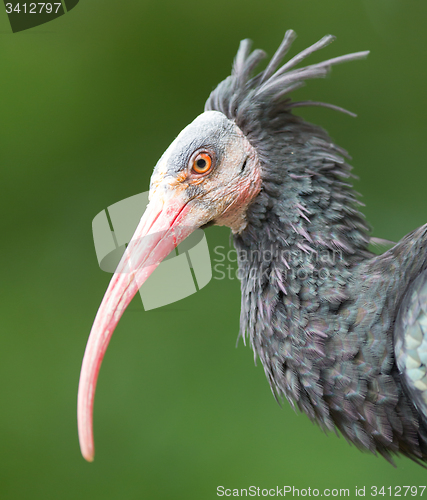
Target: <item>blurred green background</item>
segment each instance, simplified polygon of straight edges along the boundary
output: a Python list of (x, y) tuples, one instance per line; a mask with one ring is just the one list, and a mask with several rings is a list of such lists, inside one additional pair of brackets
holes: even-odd
[[(2, 7), (0, 18), (1, 269), (0, 422), (0, 499), (215, 499), (218, 484), (231, 488), (292, 485), (302, 488), (350, 488), (352, 495), (356, 486), (426, 485), (427, 471), (407, 459), (397, 459), (397, 470), (381, 458), (361, 453), (334, 435), (326, 436), (304, 416), (295, 414), (286, 402), (281, 409), (272, 396), (261, 365), (255, 368), (250, 348), (235, 347), (239, 318), (240, 294), (237, 280), (214, 280), (200, 292), (173, 305), (145, 313), (137, 298), (120, 322), (101, 369), (95, 408), (96, 461), (90, 465), (80, 457), (76, 426), (76, 394), (81, 361), (90, 327), (110, 277), (99, 269), (93, 247), (91, 221), (96, 214), (113, 203), (146, 190), (154, 164), (179, 131), (200, 112), (211, 89), (228, 74), (240, 40), (249, 37), (271, 55), (289, 27), (299, 34), (291, 55), (331, 32), (339, 40), (311, 58), (309, 62), (367, 48), (373, 51), (367, 60), (334, 67), (331, 78), (311, 82), (294, 97), (332, 102), (358, 113), (357, 120), (327, 109), (298, 110), (304, 117), (325, 127), (338, 144), (350, 151), (369, 220), (375, 236), (396, 240), (427, 221), (426, 206), (427, 166), (426, 157), (427, 3), (413, 0), (225, 0), (209, 1), (81, 0), (74, 10), (53, 22), (13, 35)], [(229, 245), (229, 231), (223, 227), (207, 229), (209, 245)]]

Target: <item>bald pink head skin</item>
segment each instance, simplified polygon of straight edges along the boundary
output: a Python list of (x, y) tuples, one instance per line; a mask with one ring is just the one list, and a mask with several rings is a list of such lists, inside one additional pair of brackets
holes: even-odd
[[(150, 202), (112, 278), (99, 308), (88, 339), (81, 370), (78, 394), (78, 427), (80, 446), (83, 457), (91, 462), (94, 458), (93, 419), (94, 397), (99, 370), (110, 339), (122, 314), (138, 290), (164, 258), (193, 231), (210, 222), (230, 227), (235, 234), (241, 232), (246, 227), (246, 209), (261, 189), (261, 177), (259, 163), (256, 152), (236, 124), (217, 111), (206, 111), (184, 129), (166, 151), (154, 169), (150, 187)], [(201, 153), (213, 159), (211, 168), (204, 174), (197, 173), (195, 162)]]

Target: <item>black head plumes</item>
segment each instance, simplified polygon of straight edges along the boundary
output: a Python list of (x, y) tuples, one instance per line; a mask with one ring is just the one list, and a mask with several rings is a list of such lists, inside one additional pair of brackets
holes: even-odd
[(332, 65), (364, 58), (368, 55), (370, 51), (365, 51), (349, 54), (304, 67), (295, 69), (298, 64), (313, 53), (325, 47), (336, 39), (333, 35), (327, 35), (286, 62), (283, 66), (278, 67), (289, 50), (296, 36), (294, 30), (288, 30), (281, 44), (264, 71), (253, 77), (252, 75), (257, 65), (266, 57), (266, 53), (259, 49), (250, 52), (252, 42), (248, 39), (242, 40), (234, 62), (231, 75), (218, 85), (210, 95), (205, 105), (205, 110), (213, 110), (220, 111), (230, 119), (233, 119), (246, 135), (250, 133), (255, 121), (267, 115), (271, 118), (297, 107), (304, 106), (320, 106), (327, 107), (355, 116), (351, 112), (332, 104), (310, 101), (293, 102), (288, 98), (291, 92), (303, 86), (306, 80), (325, 77), (330, 71)]

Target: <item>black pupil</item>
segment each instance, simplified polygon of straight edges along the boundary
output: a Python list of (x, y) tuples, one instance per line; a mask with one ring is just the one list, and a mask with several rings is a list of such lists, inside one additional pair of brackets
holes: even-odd
[(202, 170), (206, 167), (206, 160), (202, 159), (198, 159), (196, 163), (198, 168)]

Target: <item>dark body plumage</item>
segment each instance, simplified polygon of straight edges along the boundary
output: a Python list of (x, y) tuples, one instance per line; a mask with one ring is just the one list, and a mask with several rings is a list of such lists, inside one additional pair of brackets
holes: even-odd
[[(247, 227), (233, 237), (238, 252), (242, 295), (240, 336), (248, 340), (262, 362), (273, 392), (278, 398), (285, 397), (325, 430), (339, 429), (346, 438), (360, 448), (379, 453), (391, 461), (391, 453), (400, 452), (415, 460), (427, 460), (427, 420), (424, 415), (426, 404), (407, 378), (404, 361), (397, 366), (395, 358), (402, 354), (408, 314), (399, 322), (394, 333), (396, 319), (402, 300), (408, 310), (413, 282), (427, 266), (426, 252), (427, 226), (420, 227), (380, 257), (368, 252), (369, 230), (359, 210), (355, 192), (347, 180), (351, 167), (347, 164), (345, 151), (334, 145), (325, 131), (292, 114), (293, 107), (318, 103), (294, 103), (286, 96), (306, 79), (324, 76), (332, 64), (365, 56), (360, 53), (295, 70), (294, 66), (307, 55), (330, 42), (333, 37), (326, 37), (276, 70), (295, 35), (290, 31), (265, 71), (252, 78), (251, 73), (264, 54), (261, 50), (250, 53), (249, 41), (243, 41), (237, 54), (232, 74), (212, 92), (204, 109), (220, 111), (237, 124), (258, 154), (262, 176), (262, 190), (246, 211)], [(395, 354), (393, 334), (401, 351)]]

